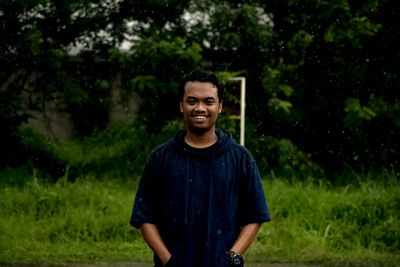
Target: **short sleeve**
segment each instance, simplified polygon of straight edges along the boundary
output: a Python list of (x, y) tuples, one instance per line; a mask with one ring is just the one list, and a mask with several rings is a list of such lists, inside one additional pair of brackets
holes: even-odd
[(262, 223), (270, 220), (270, 216), (262, 184), (260, 175), (255, 161), (251, 160), (252, 161), (247, 162), (245, 166), (240, 190), (239, 207), (239, 221), (242, 226), (252, 223)]
[(156, 179), (154, 169), (154, 167), (149, 160), (145, 166), (139, 185), (138, 190), (136, 194), (131, 217), (130, 224), (134, 227), (139, 228), (144, 223), (150, 223), (157, 224), (157, 196), (155, 182)]

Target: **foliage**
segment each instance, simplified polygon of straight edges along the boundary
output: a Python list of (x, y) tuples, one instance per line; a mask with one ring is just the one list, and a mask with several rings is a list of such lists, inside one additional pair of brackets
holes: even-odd
[(284, 177), (290, 179), (294, 178), (301, 179), (306, 179), (311, 177), (326, 178), (322, 168), (312, 161), (310, 154), (306, 154), (298, 149), (289, 139), (281, 138), (275, 138), (271, 136), (260, 136), (252, 138), (247, 144), (247, 147), (253, 152), (259, 167), (259, 171), (263, 174), (269, 174), (273, 176)]
[[(58, 180), (67, 172), (70, 180), (86, 175), (92, 175), (100, 179), (104, 177), (125, 178), (132, 176), (139, 177), (149, 154), (152, 149), (173, 137), (176, 132), (184, 128), (183, 122), (179, 119), (167, 123), (159, 133), (149, 133), (146, 127), (138, 121), (132, 124), (126, 123), (120, 123), (112, 125), (101, 131), (96, 131), (82, 140), (75, 140), (56, 142), (52, 142), (42, 135), (29, 128), (23, 128), (18, 133), (23, 145), (25, 154), (29, 155), (30, 161), (26, 167), (35, 168), (45, 175), (49, 175), (49, 179)], [(318, 165), (311, 161), (310, 156), (299, 150), (290, 140), (277, 138), (270, 136), (255, 136), (249, 129), (253, 128), (249, 123), (247, 134), (252, 138), (247, 138), (246, 145), (254, 155), (258, 163), (259, 169), (262, 174), (270, 174), (290, 178), (297, 177), (303, 179), (310, 177), (324, 177), (323, 171)], [(240, 136), (240, 122), (223, 115), (217, 121), (217, 126), (230, 132), (238, 143)]]
[[(29, 117), (28, 109), (45, 113), (48, 103), (53, 103), (73, 121), (75, 137), (82, 139), (107, 128), (112, 101), (110, 91), (118, 85), (126, 92), (136, 92), (141, 99), (138, 119), (153, 136), (179, 114), (177, 93), (181, 76), (192, 69), (199, 67), (226, 73), (240, 72), (247, 80), (247, 121), (253, 128), (247, 136), (250, 144), (255, 144), (266, 136), (272, 144), (265, 147), (289, 147), (289, 143), (297, 149), (282, 149), (314, 164), (320, 166), (332, 180), (347, 164), (358, 171), (389, 169), (399, 171), (400, 143), (396, 140), (399, 129), (399, 36), (398, 21), (399, 5), (395, 0), (341, 1), (271, 1), (219, 0), (117, 1), (95, 0), (54, 1), (35, 0), (31, 1), (0, 1), (0, 64), (7, 67), (0, 70), (0, 122), (4, 129), (0, 137), (2, 158), (0, 168), (25, 164), (30, 156), (17, 130)], [(124, 41), (130, 41), (131, 48), (124, 51), (120, 49)], [(281, 161), (277, 166), (298, 166), (295, 162), (287, 164)], [(121, 77), (121, 84), (113, 84), (113, 77)]]
[[(166, 124), (168, 120), (175, 119), (179, 113), (179, 89), (180, 80), (185, 72), (195, 68), (202, 58), (201, 53), (201, 47), (196, 43), (186, 44), (183, 38), (177, 37), (171, 40), (164, 40), (158, 35), (149, 38), (140, 40), (132, 46), (131, 71), (132, 78), (130, 87), (137, 92), (143, 101), (140, 109), (139, 116), (140, 120), (145, 124), (150, 131), (155, 132), (160, 130), (162, 126)], [(151, 60), (148, 60), (148, 55), (154, 55)]]
[[(74, 123), (74, 128), (78, 136), (88, 136), (96, 129), (103, 129), (108, 121), (110, 85), (107, 81), (110, 75), (115, 71), (110, 68), (108, 50), (120, 44), (126, 35), (146, 35), (148, 31), (153, 31), (169, 22), (176, 20), (177, 14), (181, 13), (186, 5), (185, 1), (138, 2), (134, 1), (93, 1), (89, 0), (59, 1), (2, 1), (0, 5), (0, 15), (1, 27), (0, 36), (3, 41), (0, 46), (0, 64), (9, 67), (0, 71), (1, 86), (0, 95), (3, 105), (0, 121), (7, 129), (1, 136), (2, 151), (9, 150), (16, 150), (13, 154), (18, 155), (22, 150), (15, 149), (20, 141), (14, 134), (17, 128), (28, 116), (27, 108), (45, 112), (45, 104), (49, 101), (59, 102), (59, 110), (68, 112)], [(14, 164), (18, 157), (9, 157), (8, 161), (2, 161), (3, 165)], [(137, 21), (136, 26), (128, 29), (126, 20)], [(77, 56), (71, 55), (74, 49), (79, 51)], [(146, 26), (149, 22), (153, 25), (150, 29)]]
[[(387, 42), (382, 40), (382, 36), (387, 36), (389, 31), (396, 36), (400, 33), (391, 26), (396, 20), (393, 14), (399, 11), (393, 1), (381, 2), (373, 0), (360, 3), (348, 1), (333, 2), (319, 1), (312, 2), (302, 1), (259, 1), (266, 13), (271, 15), (276, 40), (273, 44), (277, 61), (269, 66), (264, 75), (269, 83), (264, 83), (264, 89), (268, 92), (271, 87), (288, 86), (293, 89), (290, 95), (280, 94), (285, 98), (277, 101), (275, 96), (269, 97), (270, 109), (260, 106), (261, 111), (256, 113), (258, 117), (265, 117), (268, 123), (260, 123), (259, 132), (265, 134), (272, 132), (274, 136), (284, 136), (299, 146), (301, 150), (311, 153), (312, 159), (320, 164), (331, 177), (336, 172), (343, 168), (343, 161), (360, 170), (365, 167), (379, 169), (383, 165), (389, 168), (396, 168), (397, 162), (389, 148), (395, 146), (393, 137), (397, 127), (392, 124), (396, 121), (395, 116), (385, 121), (386, 115), (380, 114), (374, 108), (387, 106), (392, 107), (398, 101), (399, 95), (393, 91), (389, 95), (385, 87), (398, 88), (390, 78), (394, 74), (392, 67), (399, 63), (392, 41)], [(390, 155), (385, 161), (375, 158), (376, 153)], [(391, 64), (386, 62), (384, 53), (390, 53), (394, 60)], [(283, 76), (271, 77), (271, 73), (279, 71)], [(395, 131), (377, 131), (381, 126)], [(390, 50), (379, 49), (378, 43)], [(379, 105), (371, 105), (379, 98)], [(271, 119), (274, 126), (271, 132)]]
[[(142, 238), (138, 230), (131, 227), (129, 221), (135, 191), (138, 185), (137, 179), (98, 179), (91, 175), (81, 177), (73, 182), (69, 182), (66, 176), (56, 182), (42, 180), (39, 174), (28, 170), (9, 169), (0, 171), (0, 192), (3, 197), (0, 200), (0, 262), (7, 264), (12, 263), (42, 263), (91, 262), (151, 261), (151, 251)], [(263, 225), (255, 241), (245, 255), (246, 262), (260, 262), (317, 264), (335, 266), (351, 265), (358, 266), (395, 266), (399, 259), (399, 234), (400, 194), (397, 179), (390, 174), (382, 173), (360, 178), (349, 177), (345, 178), (354, 182), (350, 185), (336, 186), (318, 179), (309, 179), (305, 181), (264, 178), (263, 184), (272, 217), (272, 221)], [(7, 177), (8, 181), (26, 181), (14, 186), (3, 180)], [(17, 176), (26, 175), (24, 179)]]
[(121, 123), (115, 124), (102, 131), (95, 131), (89, 136), (82, 140), (71, 140), (59, 142), (51, 142), (42, 135), (29, 128), (20, 129), (18, 136), (20, 136), (26, 154), (30, 156), (30, 160), (26, 167), (38, 169), (43, 175), (47, 175), (52, 180), (58, 180), (68, 173), (68, 179), (73, 180), (86, 175), (91, 175), (100, 179), (106, 177), (109, 179), (115, 178), (126, 179), (130, 177), (139, 177), (142, 171), (149, 154), (154, 147), (170, 139), (178, 130), (183, 129), (183, 123), (179, 121), (170, 121), (160, 132), (152, 134), (148, 133), (145, 127), (139, 121), (132, 124), (126, 123)]

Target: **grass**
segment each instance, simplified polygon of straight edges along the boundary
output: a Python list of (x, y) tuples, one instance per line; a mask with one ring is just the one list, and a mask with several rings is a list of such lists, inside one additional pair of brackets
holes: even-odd
[(46, 262), (46, 263), (105, 260), (109, 261), (118, 260), (141, 260), (145, 258), (149, 258), (151, 253), (147, 250), (140, 237), (140, 233), (135, 229), (129, 226), (129, 217), (137, 182), (116, 180), (110, 181), (98, 181), (91, 177), (79, 179), (72, 183), (62, 178), (55, 183), (41, 182), (38, 178), (34, 177), (22, 187), (5, 187), (1, 188), (0, 215), (0, 261), (10, 263), (35, 263)]
[[(128, 225), (138, 178), (124, 179), (111, 177), (99, 180), (89, 175), (78, 178), (72, 182), (65, 177), (56, 182), (43, 180), (34, 172), (8, 169), (0, 172), (0, 263), (45, 263), (151, 261), (152, 254), (141, 237), (139, 231)], [(245, 255), (245, 261), (254, 262), (320, 264), (342, 266), (396, 266), (400, 260), (400, 184), (395, 178), (390, 176), (383, 178), (358, 180), (350, 185), (337, 186), (318, 180), (301, 181), (264, 178), (264, 187), (272, 217), (272, 221), (263, 225), (257, 238)], [(23, 182), (11, 182), (18, 180)]]
[(291, 182), (276, 179), (272, 181), (265, 181), (264, 186), (272, 215), (272, 221), (268, 224), (263, 226), (254, 245), (247, 255), (249, 260), (258, 261), (317, 263), (342, 266), (347, 264), (358, 265), (395, 266), (400, 260), (400, 187), (397, 181), (372, 180), (360, 181), (353, 185), (334, 187), (326, 182), (321, 181)]

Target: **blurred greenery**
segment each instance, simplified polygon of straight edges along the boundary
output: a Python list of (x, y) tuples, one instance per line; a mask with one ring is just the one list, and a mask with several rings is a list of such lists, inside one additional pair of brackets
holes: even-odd
[[(71, 140), (56, 142), (49, 141), (46, 137), (29, 128), (21, 128), (18, 133), (24, 148), (32, 157), (24, 166), (28, 168), (35, 168), (50, 179), (58, 180), (68, 171), (68, 179), (72, 181), (79, 176), (92, 175), (100, 179), (125, 178), (134, 175), (139, 176), (151, 150), (157, 146), (173, 137), (178, 130), (185, 128), (182, 119), (170, 120), (157, 134), (150, 131), (139, 120), (132, 123), (116, 123), (102, 131), (95, 131), (89, 136), (79, 140)], [(322, 168), (310, 160), (311, 156), (299, 150), (289, 139), (277, 138), (270, 136), (262, 136), (255, 139), (248, 139), (246, 145), (253, 153), (257, 159), (260, 172), (264, 175), (272, 174), (290, 179), (292, 178), (305, 179), (312, 177), (323, 179), (324, 175)], [(234, 139), (239, 140), (240, 126), (239, 120), (231, 119), (226, 115), (222, 115), (217, 122), (217, 127), (225, 129), (232, 133)], [(252, 124), (247, 124), (248, 134), (251, 134)], [(9, 178), (3, 177), (0, 180)]]
[[(149, 154), (153, 148), (173, 137), (176, 132), (183, 128), (183, 122), (179, 120), (171, 121), (159, 132), (155, 134), (149, 134), (145, 126), (136, 121), (133, 125), (129, 123), (116, 123), (113, 126), (101, 131), (95, 131), (89, 136), (80, 140), (69, 140), (61, 142), (52, 142), (47, 140), (46, 137), (36, 132), (29, 128), (22, 128), (19, 132), (23, 146), (33, 156), (29, 162), (23, 166), (30, 168), (35, 168), (51, 179), (57, 180), (64, 176), (68, 171), (68, 179), (73, 181), (78, 177), (88, 174), (93, 176), (100, 180), (103, 179), (125, 178), (140, 175)], [(2, 176), (0, 180), (9, 178)]]
[[(157, 135), (166, 124), (179, 118), (178, 99), (179, 81), (183, 74), (195, 68), (204, 68), (220, 73), (223, 80), (239, 74), (247, 78), (247, 142), (251, 147), (264, 146), (264, 155), (255, 152), (256, 158), (263, 162), (266, 172), (286, 170), (290, 166), (289, 177), (297, 170), (310, 167), (306, 172), (333, 180), (349, 166), (358, 172), (379, 171), (386, 169), (399, 172), (399, 143), (396, 135), (399, 131), (399, 53), (398, 3), (394, 0), (357, 2), (351, 1), (229, 1), (190, 0), (180, 1), (111, 1), (99, 0), (49, 1), (36, 0), (32, 1), (1, 1), (0, 6), (1, 36), (0, 63), (5, 67), (0, 72), (0, 97), (1, 101), (0, 122), (3, 127), (0, 138), (1, 168), (23, 165), (37, 157), (39, 152), (25, 147), (19, 129), (36, 111), (44, 116), (45, 123), (49, 124), (49, 106), (55, 105), (55, 111), (66, 115), (71, 121), (72, 143), (107, 129), (111, 123), (110, 114), (116, 105), (113, 90), (119, 88), (123, 99), (134, 92), (139, 106), (134, 127), (144, 127), (150, 135)], [(287, 163), (284, 153), (292, 153), (304, 163)], [(47, 125), (45, 132), (48, 138), (57, 143), (58, 139)], [(265, 154), (281, 154), (273, 159)], [(65, 116), (57, 120), (62, 124)]]

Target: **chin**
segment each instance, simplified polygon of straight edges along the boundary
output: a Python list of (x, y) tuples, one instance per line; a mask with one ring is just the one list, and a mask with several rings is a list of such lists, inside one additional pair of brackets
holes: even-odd
[(189, 130), (198, 134), (202, 134), (212, 129), (214, 127), (210, 126), (208, 126), (200, 127), (191, 125), (187, 128), (191, 129)]

